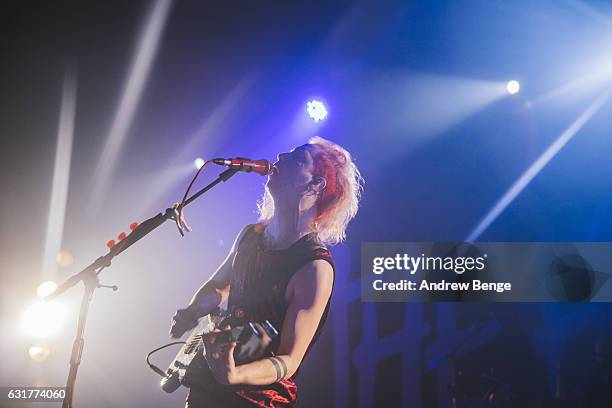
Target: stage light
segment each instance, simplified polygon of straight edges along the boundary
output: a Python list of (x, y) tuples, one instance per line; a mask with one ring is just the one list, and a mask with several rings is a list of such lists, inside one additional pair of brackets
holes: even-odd
[(64, 322), (66, 315), (66, 310), (64, 306), (56, 301), (39, 301), (27, 308), (22, 317), (21, 326), (24, 332), (29, 336), (41, 338), (50, 336), (56, 333), (61, 327)]
[(308, 114), (315, 122), (319, 122), (325, 119), (328, 113), (326, 108), (322, 101), (315, 100), (307, 102), (307, 110)]
[(506, 87), (506, 91), (511, 95), (518, 93), (520, 89), (520, 84), (518, 81), (514, 80), (511, 80), (507, 82)]
[(37, 296), (42, 299), (54, 291), (57, 287), (57, 285), (52, 281), (45, 281), (38, 286), (37, 291)]
[(29, 348), (28, 353), (30, 357), (33, 361), (38, 363), (42, 362), (47, 359), (50, 354), (50, 348), (45, 344), (41, 344), (37, 345), (33, 345)]
[(479, 222), (464, 241), (469, 242), (475, 242), (481, 235), (501, 214), (529, 184), (540, 172), (577, 133), (602, 106), (611, 96), (612, 91), (607, 91), (602, 94), (567, 128), (558, 137), (531, 165), (514, 183)]
[(200, 158), (198, 158), (194, 160), (194, 165), (197, 170), (198, 170), (203, 167), (204, 163), (205, 163), (204, 159)]
[(131, 60), (125, 84), (121, 93), (104, 147), (99, 157), (92, 184), (95, 188), (89, 198), (89, 210), (92, 214), (96, 213), (102, 200), (108, 193), (116, 165), (127, 138), (146, 87), (161, 40), (171, 8), (172, 1), (156, 0), (147, 3), (148, 10), (147, 17), (143, 20), (144, 24), (134, 48), (135, 52)]
[(61, 102), (53, 171), (51, 194), (48, 211), (43, 261), (41, 270), (43, 278), (54, 276), (58, 266), (57, 258), (61, 248), (69, 186), (71, 166), (72, 151), (76, 113), (77, 95), (77, 73), (72, 69), (67, 69), (65, 73)]

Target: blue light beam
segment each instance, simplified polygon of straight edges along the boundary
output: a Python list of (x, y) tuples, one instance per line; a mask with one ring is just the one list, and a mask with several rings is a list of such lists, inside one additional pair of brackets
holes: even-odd
[(610, 95), (610, 90), (607, 90), (601, 95), (570, 125), (518, 179), (507, 191), (489, 211), (486, 215), (472, 231), (465, 240), (467, 242), (475, 242), (480, 236), (499, 216), (556, 155), (575, 135), (584, 125), (602, 106), (608, 99)]

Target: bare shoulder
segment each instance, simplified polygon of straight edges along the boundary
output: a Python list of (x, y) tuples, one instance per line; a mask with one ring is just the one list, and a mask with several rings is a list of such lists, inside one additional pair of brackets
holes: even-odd
[(299, 297), (304, 296), (311, 298), (317, 298), (322, 297), (327, 299), (331, 293), (334, 277), (334, 271), (330, 263), (322, 259), (317, 259), (304, 264), (292, 277), (290, 281), (291, 292), (298, 295)]
[(247, 232), (252, 229), (257, 230), (258, 228), (262, 228), (260, 226), (260, 224), (246, 224), (240, 231), (238, 234), (237, 238), (237, 242), (238, 241), (245, 236)]
[(231, 252), (234, 252), (244, 237), (248, 232), (250, 230), (257, 227), (258, 224), (247, 224), (240, 230), (234, 241)]

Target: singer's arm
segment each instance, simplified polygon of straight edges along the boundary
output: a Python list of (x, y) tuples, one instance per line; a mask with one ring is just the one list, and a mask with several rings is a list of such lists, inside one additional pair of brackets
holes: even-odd
[(179, 309), (173, 317), (172, 325), (170, 331), (171, 337), (179, 337), (186, 331), (194, 327), (197, 323), (197, 319), (211, 312), (220, 304), (227, 299), (231, 277), (233, 259), (240, 241), (244, 235), (247, 228), (246, 226), (239, 233), (229, 253), (210, 279), (196, 291), (186, 309)]
[(289, 304), (281, 332), (280, 344), (277, 355), (241, 365), (236, 366), (233, 357), (233, 351), (235, 344), (216, 355), (213, 351), (211, 358), (207, 358), (209, 366), (218, 382), (228, 385), (233, 384), (266, 385), (291, 377), (297, 370), (316, 331), (332, 291), (333, 277), (333, 269), (327, 261), (321, 260), (314, 260), (303, 267), (291, 278), (287, 291)]

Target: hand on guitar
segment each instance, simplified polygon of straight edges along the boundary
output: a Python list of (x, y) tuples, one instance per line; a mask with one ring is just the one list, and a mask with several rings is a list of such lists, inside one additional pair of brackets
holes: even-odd
[(200, 319), (203, 315), (200, 305), (194, 303), (183, 309), (178, 309), (174, 316), (173, 315), (170, 331), (170, 336), (174, 338), (179, 338), (187, 331), (197, 326), (199, 317)]
[[(272, 340), (267, 330), (260, 323), (252, 323), (256, 336), (249, 336), (246, 330), (236, 342), (229, 325), (222, 330), (216, 330), (204, 337), (205, 353), (205, 357), (209, 367), (215, 378), (218, 382), (224, 385), (239, 384), (241, 381), (235, 358), (251, 361), (257, 360), (265, 354)], [(243, 354), (248, 354), (248, 356), (240, 356)]]

